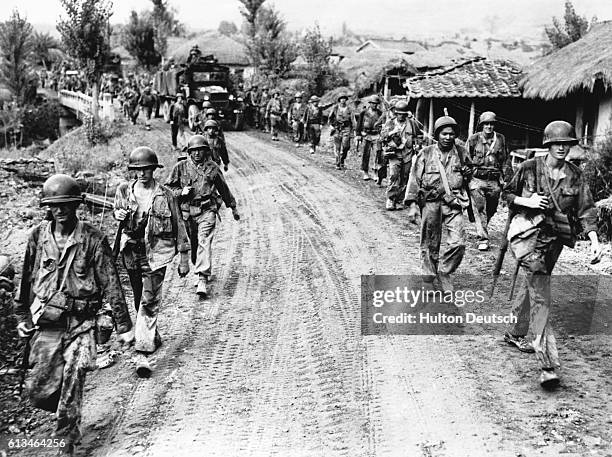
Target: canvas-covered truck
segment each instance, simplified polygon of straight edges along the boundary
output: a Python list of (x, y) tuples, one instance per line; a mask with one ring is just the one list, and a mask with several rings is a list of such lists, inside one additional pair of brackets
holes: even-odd
[(208, 100), (217, 111), (218, 116), (225, 129), (242, 130), (244, 123), (244, 102), (234, 94), (228, 66), (219, 65), (213, 55), (195, 59), (187, 63), (156, 72), (153, 88), (160, 98), (161, 111), (166, 122), (170, 122), (170, 107), (174, 102), (179, 91), (184, 94), (187, 106), (187, 118), (190, 129), (195, 130), (198, 116), (202, 110), (202, 104)]

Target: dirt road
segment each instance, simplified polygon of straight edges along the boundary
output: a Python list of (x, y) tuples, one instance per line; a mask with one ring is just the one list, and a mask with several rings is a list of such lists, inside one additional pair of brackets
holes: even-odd
[[(610, 337), (580, 337), (560, 341), (564, 367), (562, 387), (555, 393), (542, 392), (536, 384), (536, 358), (510, 350), (497, 336), (360, 336), (360, 274), (411, 274), (419, 271), (417, 230), (406, 225), (403, 212), (382, 212), (381, 190), (328, 167), (331, 158), (312, 157), (304, 151), (297, 152), (286, 143), (271, 144), (254, 133), (226, 133), (232, 163), (226, 179), (237, 198), (242, 220), (235, 223), (226, 210), (216, 238), (213, 292), (210, 300), (197, 300), (191, 276), (180, 280), (174, 271), (168, 273), (165, 303), (159, 321), (164, 342), (154, 359), (154, 375), (148, 380), (136, 379), (130, 360), (89, 376), (83, 426), (84, 440), (80, 455), (111, 456), (504, 456), (611, 455)], [(157, 122), (149, 137), (168, 151), (167, 125)], [(463, 266), (490, 269), (471, 249)], [(172, 163), (172, 156), (164, 154), (164, 163)]]

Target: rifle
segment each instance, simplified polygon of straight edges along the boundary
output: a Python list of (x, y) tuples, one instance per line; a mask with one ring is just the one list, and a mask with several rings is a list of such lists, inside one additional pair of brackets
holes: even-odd
[[(504, 258), (508, 248), (509, 242), (507, 238), (508, 233), (512, 218), (514, 217), (514, 213), (509, 209), (508, 215), (503, 234), (502, 242), (500, 246), (500, 250), (497, 257), (494, 267), (493, 274), (493, 281), (489, 297), (492, 298), (501, 270), (503, 263)], [(516, 277), (516, 273), (513, 282), (511, 294), (514, 289), (514, 285)]]
[[(473, 208), (473, 202), (471, 192), (469, 188), (469, 180), (465, 179), (463, 181), (463, 187), (466, 192), (468, 199), (469, 204), (467, 208), (468, 218), (469, 222), (474, 223), (476, 222), (476, 220)], [(464, 168), (464, 159), (462, 151), (461, 153), (461, 148), (457, 148), (457, 152), (459, 157), (461, 167)]]
[(31, 336), (28, 336), (25, 340), (25, 342), (22, 353), (21, 368), (21, 374), (19, 386), (19, 396), (21, 397), (23, 391), (23, 387), (25, 383), (26, 374), (29, 367), (29, 362), (30, 344)]
[(128, 218), (127, 216), (124, 220), (120, 221), (115, 237), (113, 246), (112, 255), (115, 260), (117, 259), (119, 254), (122, 234), (125, 227), (127, 224)]

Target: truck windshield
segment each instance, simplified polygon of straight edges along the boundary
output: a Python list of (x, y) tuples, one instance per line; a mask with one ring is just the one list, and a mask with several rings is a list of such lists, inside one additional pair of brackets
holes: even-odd
[(224, 80), (224, 73), (218, 72), (193, 72), (193, 81), (196, 82), (222, 81)]

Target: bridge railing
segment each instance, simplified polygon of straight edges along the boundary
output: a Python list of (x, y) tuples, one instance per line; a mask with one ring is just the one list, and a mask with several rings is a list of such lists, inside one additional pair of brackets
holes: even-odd
[[(92, 112), (93, 101), (92, 97), (81, 92), (77, 92), (65, 90), (61, 90), (59, 93), (59, 100), (61, 104), (74, 111), (79, 118)], [(112, 100), (111, 95), (105, 93), (99, 100), (99, 117), (112, 119), (114, 112), (112, 108)]]

